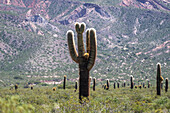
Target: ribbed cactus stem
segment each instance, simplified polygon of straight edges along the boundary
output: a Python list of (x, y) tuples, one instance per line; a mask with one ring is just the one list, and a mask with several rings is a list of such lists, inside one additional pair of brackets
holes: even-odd
[(133, 76), (131, 76), (130, 79), (131, 85), (131, 89), (133, 89), (133, 84), (134, 86), (133, 81)]
[(107, 83), (106, 90), (109, 90), (109, 84), (110, 86), (109, 79), (107, 79)]
[(63, 89), (65, 89), (66, 85), (66, 77), (68, 76), (64, 75), (64, 80), (63, 85)]
[(156, 82), (157, 80), (157, 95), (161, 95), (161, 78), (160, 80), (161, 76), (161, 64), (158, 63), (157, 66), (157, 75), (156, 80), (157, 78)]
[(96, 82), (96, 78), (93, 78), (93, 91), (95, 91)]
[(168, 78), (166, 78), (165, 83), (165, 92), (168, 92)]
[(83, 96), (88, 98), (90, 94), (89, 90), (90, 86), (89, 72), (92, 68), (94, 65), (97, 53), (97, 46), (96, 33), (95, 29), (92, 28), (87, 30), (86, 33), (86, 52), (85, 49), (83, 41), (83, 33), (85, 29), (86, 26), (85, 23), (77, 23), (76, 22), (75, 27), (77, 33), (78, 45), (78, 55), (75, 48), (74, 37), (73, 31), (70, 31), (70, 29), (67, 33), (68, 44), (69, 50), (71, 57), (75, 62), (79, 64), (79, 98), (81, 101)]

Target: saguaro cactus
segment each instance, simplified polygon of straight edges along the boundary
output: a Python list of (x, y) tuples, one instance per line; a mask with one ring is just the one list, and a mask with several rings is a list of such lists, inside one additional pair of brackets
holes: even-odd
[(157, 65), (157, 79), (156, 77), (157, 81), (157, 95), (161, 95), (161, 82), (163, 81), (163, 77), (161, 75), (161, 64), (159, 62)]
[(65, 74), (64, 76), (64, 80), (63, 85), (63, 89), (65, 89), (66, 84), (66, 80), (67, 76)]
[(89, 88), (90, 84), (89, 79), (89, 72), (92, 68), (95, 62), (96, 57), (97, 53), (97, 46), (96, 33), (95, 29), (92, 28), (87, 30), (86, 33), (86, 53), (85, 50), (83, 40), (83, 33), (85, 29), (85, 24), (83, 23), (77, 23), (76, 22), (75, 27), (77, 33), (78, 45), (78, 55), (75, 47), (74, 39), (74, 35), (73, 31), (69, 30), (67, 33), (67, 37), (68, 41), (69, 50), (71, 57), (75, 62), (79, 64), (79, 99), (82, 100), (82, 97), (89, 97)]
[(93, 78), (93, 91), (95, 91), (96, 82), (96, 78)]
[(133, 76), (131, 76), (130, 79), (131, 85), (131, 89), (133, 89), (133, 84), (134, 86), (133, 81)]
[(165, 92), (168, 92), (168, 78), (166, 78), (165, 83)]

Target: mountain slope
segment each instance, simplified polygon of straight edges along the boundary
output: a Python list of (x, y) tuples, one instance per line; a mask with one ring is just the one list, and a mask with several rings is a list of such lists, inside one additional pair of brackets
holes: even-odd
[[(162, 64), (163, 77), (168, 77), (169, 70), (169, 54), (170, 42), (169, 38), (170, 24), (170, 14), (162, 11), (139, 9), (128, 7), (111, 6), (107, 4), (92, 2), (64, 1), (59, 0), (57, 1), (38, 1), (38, 0), (33, 3), (26, 0), (22, 3), (27, 4), (25, 8), (7, 5), (1, 5), (0, 18), (0, 37), (2, 37), (0, 41), (0, 64), (1, 74), (9, 71), (24, 75), (57, 75), (61, 76), (66, 74), (70, 78), (78, 78), (78, 65), (73, 62), (69, 54), (67, 45), (66, 32), (70, 29), (75, 32), (74, 27), (75, 22), (84, 22), (87, 24), (87, 28), (95, 28), (97, 32), (98, 52), (96, 64), (91, 71), (91, 76), (98, 78), (98, 80), (104, 80), (107, 78), (118, 81), (129, 79), (129, 75), (134, 75), (135, 78), (141, 80), (147, 78), (151, 80), (155, 80), (156, 67), (157, 61)], [(31, 6), (28, 4), (34, 4)]]

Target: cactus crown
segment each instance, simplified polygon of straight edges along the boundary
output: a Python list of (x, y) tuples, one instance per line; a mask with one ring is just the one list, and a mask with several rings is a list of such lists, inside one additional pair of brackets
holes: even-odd
[(69, 50), (71, 57), (75, 62), (80, 64), (81, 63), (80, 58), (82, 58), (86, 59), (87, 63), (87, 69), (90, 71), (93, 66), (94, 65), (97, 53), (97, 47), (96, 32), (94, 28), (88, 29), (86, 31), (86, 53), (85, 50), (83, 40), (83, 33), (86, 27), (85, 23), (77, 23), (76, 21), (75, 26), (75, 28), (77, 33), (78, 45), (78, 54), (75, 48), (74, 37), (73, 31), (69, 30), (67, 33), (67, 37), (68, 41)]

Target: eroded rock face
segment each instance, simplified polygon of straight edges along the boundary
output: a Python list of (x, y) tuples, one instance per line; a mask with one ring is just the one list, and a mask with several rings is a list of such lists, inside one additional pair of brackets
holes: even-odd
[(163, 4), (160, 0), (123, 0), (120, 4), (121, 6), (125, 6), (129, 7), (130, 6), (138, 8), (141, 8), (155, 10), (161, 10), (170, 11), (170, 7), (169, 9), (166, 5), (168, 2), (165, 0), (164, 0)]

